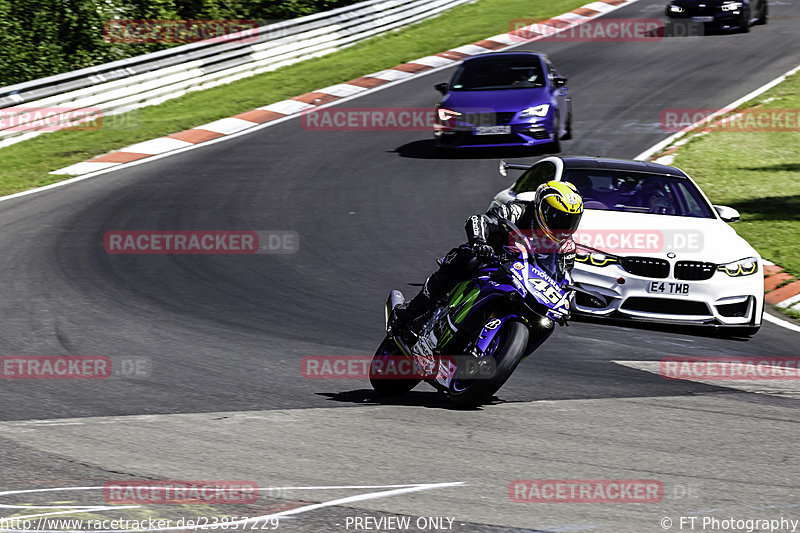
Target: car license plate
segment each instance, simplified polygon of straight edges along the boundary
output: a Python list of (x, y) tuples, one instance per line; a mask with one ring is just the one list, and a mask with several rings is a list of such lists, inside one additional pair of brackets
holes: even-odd
[(691, 19), (694, 22), (713, 22), (714, 18), (713, 16), (696, 16)]
[(499, 125), (497, 126), (481, 126), (475, 127), (474, 131), (475, 135), (494, 135), (511, 134), (511, 127), (507, 125)]
[(690, 285), (686, 283), (664, 282), (654, 281), (648, 283), (647, 288), (648, 293), (675, 295), (688, 295), (690, 290)]

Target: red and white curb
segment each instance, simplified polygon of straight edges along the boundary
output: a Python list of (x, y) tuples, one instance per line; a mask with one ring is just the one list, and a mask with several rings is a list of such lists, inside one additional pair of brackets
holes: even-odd
[(791, 275), (783, 271), (783, 268), (776, 265), (765, 265), (765, 301), (779, 308), (786, 309), (790, 309), (800, 312), (800, 280), (798, 280)]
[(512, 32), (497, 35), (443, 52), (422, 58), (352, 80), (321, 89), (203, 125), (155, 139), (134, 144), (106, 154), (50, 172), (52, 174), (81, 175), (179, 150), (240, 132), (348, 98), (358, 96), (390, 83), (403, 81), (433, 70), (450, 66), (467, 57), (522, 45), (587, 22), (638, 0), (598, 0), (548, 20), (520, 28)]

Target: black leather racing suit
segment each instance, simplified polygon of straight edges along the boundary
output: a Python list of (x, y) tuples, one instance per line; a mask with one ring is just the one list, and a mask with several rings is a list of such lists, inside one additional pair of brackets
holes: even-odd
[[(440, 262), (440, 268), (428, 278), (421, 291), (398, 315), (401, 320), (410, 322), (429, 310), (432, 304), (445, 295), (456, 283), (468, 279), (484, 262), (475, 253), (476, 246), (489, 245), (497, 255), (502, 255), (504, 246), (510, 245), (509, 232), (500, 220), (504, 219), (514, 224), (528, 236), (532, 237), (537, 264), (546, 271), (558, 282), (573, 269), (575, 257), (575, 247), (572, 238), (559, 247), (544, 245), (553, 242), (543, 238), (533, 215), (533, 204), (512, 201), (508, 203), (490, 208), (485, 214), (472, 216), (467, 219), (465, 228), (468, 238), (467, 242), (449, 251)], [(542, 243), (547, 250), (541, 251), (536, 249), (536, 242)]]

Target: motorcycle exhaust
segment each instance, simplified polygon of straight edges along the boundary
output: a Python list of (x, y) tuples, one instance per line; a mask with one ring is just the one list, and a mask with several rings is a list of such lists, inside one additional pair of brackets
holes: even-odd
[(404, 303), (405, 303), (405, 298), (401, 291), (397, 290), (392, 290), (386, 303), (385, 310), (385, 327), (388, 329), (390, 315), (395, 307)]

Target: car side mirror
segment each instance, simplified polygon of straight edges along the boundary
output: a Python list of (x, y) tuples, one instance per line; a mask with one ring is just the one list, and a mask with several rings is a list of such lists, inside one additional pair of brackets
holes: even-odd
[(439, 83), (434, 86), (437, 91), (444, 95), (446, 95), (448, 91), (448, 83), (446, 82), (441, 82), (443, 83)]
[(567, 78), (561, 77), (557, 77), (553, 79), (554, 86), (557, 87), (562, 87), (566, 85), (568, 80)]
[(735, 209), (727, 206), (713, 205), (722, 220), (727, 223), (732, 223), (740, 221), (740, 213)]

